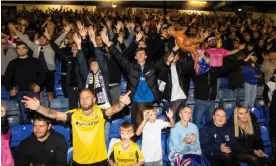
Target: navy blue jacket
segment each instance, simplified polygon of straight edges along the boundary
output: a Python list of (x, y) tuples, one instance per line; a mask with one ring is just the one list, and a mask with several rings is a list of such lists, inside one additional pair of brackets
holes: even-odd
[(201, 147), (203, 154), (207, 155), (216, 156), (220, 156), (221, 152), (220, 146), (224, 143), (232, 150), (234, 138), (232, 131), (231, 125), (230, 124), (226, 124), (226, 125), (222, 127), (218, 127), (214, 125), (213, 120), (211, 120), (205, 124), (203, 128), (200, 129), (200, 141)]

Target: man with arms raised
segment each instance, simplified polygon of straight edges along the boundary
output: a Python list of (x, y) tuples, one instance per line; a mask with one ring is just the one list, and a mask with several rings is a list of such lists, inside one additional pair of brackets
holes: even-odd
[(59, 112), (50, 108), (45, 107), (40, 104), (39, 100), (35, 98), (31, 98), (24, 96), (24, 100), (22, 101), (25, 105), (25, 107), (34, 110), (43, 115), (52, 119), (63, 121), (71, 122), (72, 127), (73, 143), (73, 165), (76, 166), (86, 165), (87, 166), (107, 166), (107, 154), (105, 141), (104, 134), (104, 130), (105, 118), (109, 117), (118, 112), (126, 105), (130, 103), (130, 99), (129, 97), (130, 91), (123, 96), (121, 96), (118, 102), (114, 104), (109, 108), (105, 110), (101, 110), (95, 103), (96, 99), (93, 93), (88, 89), (83, 89), (80, 94), (80, 103), (81, 109), (76, 109), (70, 110), (66, 112)]

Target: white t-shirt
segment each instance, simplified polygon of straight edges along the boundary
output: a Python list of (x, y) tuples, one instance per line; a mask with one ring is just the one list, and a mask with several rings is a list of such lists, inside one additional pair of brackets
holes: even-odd
[(142, 153), (144, 156), (145, 162), (151, 162), (158, 161), (162, 159), (162, 154), (161, 135), (161, 130), (168, 127), (169, 126), (169, 122), (166, 122), (162, 120), (158, 119), (154, 122), (156, 123), (151, 123), (147, 122), (142, 132), (143, 132), (142, 139)]
[(180, 85), (178, 76), (176, 68), (177, 67), (172, 65), (171, 68), (171, 72), (172, 88), (171, 97), (171, 101), (175, 101), (181, 99), (185, 99), (187, 98), (185, 94), (181, 88)]

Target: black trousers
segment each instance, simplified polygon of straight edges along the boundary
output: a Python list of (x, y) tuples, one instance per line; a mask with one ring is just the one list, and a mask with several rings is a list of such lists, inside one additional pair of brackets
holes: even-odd
[(213, 166), (238, 166), (240, 165), (238, 161), (239, 160), (237, 160), (232, 156), (234, 155), (223, 153), (219, 156), (217, 156), (205, 155), (208, 160), (211, 164)]
[(257, 156), (253, 154), (249, 153), (237, 153), (236, 155), (235, 153), (235, 158), (240, 161), (247, 162), (249, 166), (264, 166), (264, 159)]
[(96, 163), (90, 164), (80, 164), (74, 161), (73, 162), (72, 166), (108, 166), (108, 164), (107, 160), (104, 160)]
[(66, 79), (67, 75), (61, 75), (61, 84), (63, 93), (65, 98), (68, 98), (68, 94), (66, 84)]
[(68, 90), (68, 98), (69, 110), (73, 109), (78, 108), (79, 95), (79, 91), (78, 87), (70, 87)]

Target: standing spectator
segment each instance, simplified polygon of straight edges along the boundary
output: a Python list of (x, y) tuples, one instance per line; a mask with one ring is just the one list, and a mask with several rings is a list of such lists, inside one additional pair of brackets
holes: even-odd
[(247, 107), (254, 107), (257, 94), (257, 88), (258, 84), (262, 78), (261, 72), (256, 62), (257, 62), (257, 58), (256, 56), (252, 56), (251, 60), (245, 65), (242, 71), (245, 83), (244, 82), (245, 96), (245, 100), (244, 105)]
[(141, 123), (136, 131), (136, 135), (139, 136), (143, 133), (142, 138), (142, 152), (144, 156), (145, 160), (145, 166), (153, 166), (151, 165), (158, 166), (162, 166), (163, 164), (162, 160), (163, 156), (162, 150), (161, 139), (161, 130), (168, 127), (174, 127), (175, 123), (173, 119), (174, 114), (170, 109), (166, 114), (170, 122), (166, 122), (160, 119), (156, 119), (156, 109), (151, 105), (148, 106), (146, 106), (144, 111), (143, 112), (143, 122)]
[(73, 166), (80, 166), (84, 164), (88, 165), (103, 166), (107, 166), (107, 154), (105, 141), (104, 136), (104, 131), (105, 117), (109, 117), (123, 109), (124, 106), (130, 103), (129, 92), (124, 96), (120, 97), (120, 100), (109, 108), (105, 110), (101, 110), (95, 103), (96, 99), (93, 93), (89, 89), (85, 89), (80, 92), (80, 103), (81, 109), (76, 109), (70, 110), (66, 112), (60, 112), (50, 108), (40, 105), (40, 101), (35, 98), (30, 98), (24, 95), (24, 100), (22, 101), (26, 107), (54, 120), (58, 120), (63, 121), (70, 122), (72, 126), (73, 143)]
[(84, 88), (84, 81), (81, 77), (79, 73), (80, 73), (80, 67), (77, 63), (77, 59), (76, 57), (78, 52), (78, 48), (76, 43), (72, 43), (71, 53), (67, 53), (60, 49), (58, 45), (53, 41), (51, 41), (50, 34), (49, 36), (47, 29), (44, 34), (49, 42), (57, 57), (65, 64), (67, 68), (66, 69), (67, 75), (66, 82), (64, 87), (68, 93), (68, 108), (71, 109), (78, 108), (79, 94), (80, 90)]
[(15, 161), (17, 165), (24, 166), (37, 165), (58, 166), (65, 166), (67, 163), (67, 154), (68, 146), (64, 136), (58, 133), (51, 129), (52, 125), (49, 119), (35, 113), (33, 120), (33, 134), (32, 134), (21, 142), (18, 149), (18, 153)]
[(239, 165), (238, 161), (234, 158), (232, 150), (233, 149), (234, 137), (232, 131), (231, 124), (227, 123), (227, 119), (225, 110), (222, 108), (216, 108), (213, 114), (213, 120), (209, 121), (208, 123), (204, 125), (204, 127), (200, 129), (200, 140), (201, 146), (203, 153), (211, 164), (213, 165), (211, 166), (239, 166)]
[(112, 151), (110, 155), (109, 162), (110, 166), (130, 165), (136, 166), (140, 166), (144, 165), (144, 157), (140, 150), (139, 146), (131, 140), (131, 136), (132, 138), (134, 134), (134, 126), (128, 122), (123, 122), (125, 123), (121, 124), (120, 129), (121, 140), (112, 147)]
[(247, 107), (241, 106), (243, 107), (236, 107), (232, 118), (232, 123), (234, 131), (234, 145), (233, 152), (236, 158), (240, 161), (245, 161), (255, 166), (262, 166), (261, 160), (263, 160), (260, 158), (268, 157), (263, 151), (263, 146), (259, 127), (256, 120), (256, 117), (248, 111)]
[(210, 121), (212, 118), (213, 112), (215, 108), (215, 101), (217, 93), (217, 79), (234, 70), (241, 66), (251, 58), (251, 56), (247, 56), (244, 60), (239, 60), (233, 61), (230, 63), (224, 64), (224, 65), (220, 67), (216, 67), (216, 69), (212, 68), (208, 71), (203, 74), (195, 76), (195, 105), (193, 113), (193, 122), (199, 127), (200, 127), (202, 119), (203, 116), (206, 115), (206, 121)]
[(20, 42), (22, 43), (17, 43), (16, 50), (17, 50), (18, 58), (15, 59), (11, 61), (8, 65), (5, 75), (5, 84), (6, 88), (9, 92), (11, 97), (13, 97), (19, 102), (21, 119), (21, 123), (25, 123), (29, 122), (28, 113), (28, 109), (27, 111), (21, 102), (23, 96), (28, 95), (39, 97), (40, 87), (43, 82), (44, 82), (45, 78), (45, 72), (42, 66), (41, 65), (40, 61), (32, 57), (28, 57), (28, 49), (26, 45), (27, 44)]
[[(83, 52), (81, 49), (81, 43), (82, 41), (80, 37), (75, 33), (73, 37), (74, 40), (78, 47), (77, 62), (80, 67), (80, 74), (83, 80), (85, 80), (85, 88), (89, 89), (95, 94), (96, 98), (97, 106), (98, 106), (103, 109), (108, 109), (111, 105), (111, 98), (108, 83), (108, 71), (106, 63), (103, 57), (103, 55), (97, 47), (96, 42), (94, 42), (95, 52), (94, 52), (96, 57), (92, 57), (88, 62), (89, 68), (88, 70), (87, 63), (83, 54)], [(83, 30), (79, 32), (82, 33)]]
[[(46, 72), (46, 77), (45, 81), (41, 86), (41, 93), (40, 95), (42, 100), (43, 91), (45, 86), (47, 93), (48, 91), (48, 100), (51, 101), (54, 97), (54, 93), (53, 95), (54, 89), (54, 83), (55, 79), (54, 74), (56, 68), (55, 65), (55, 54), (53, 50), (47, 40), (45, 36), (43, 35), (40, 36), (40, 45), (38, 45), (30, 40), (28, 37), (17, 31), (13, 25), (9, 23), (9, 26), (10, 30), (16, 34), (33, 52), (33, 57), (39, 59), (40, 63), (41, 61), (42, 66)], [(70, 26), (68, 25), (67, 25), (63, 34), (60, 35), (55, 41), (55, 42), (58, 46), (65, 37), (70, 30)]]
[(18, 57), (17, 52), (16, 54), (16, 49), (13, 47), (9, 46), (7, 39), (5, 37), (1, 37), (1, 84), (4, 85), (4, 78), (5, 72), (9, 62)]
[[(122, 68), (127, 72), (127, 76), (129, 81), (128, 84), (128, 89), (132, 90), (133, 95), (131, 96), (132, 100), (131, 119), (132, 124), (137, 128), (140, 123), (141, 123), (142, 119), (142, 113), (143, 107), (147, 104), (151, 104), (155, 101), (160, 104), (160, 98), (159, 93), (157, 87), (157, 80), (156, 76), (162, 67), (162, 66), (166, 66), (163, 59), (159, 60), (157, 63), (151, 62), (146, 61), (147, 56), (144, 48), (138, 48), (135, 56), (136, 62), (130, 63), (128, 59), (121, 54), (108, 39), (106, 34), (102, 33), (102, 37), (103, 41), (110, 49), (111, 53), (114, 57), (119, 63)], [(167, 61), (167, 67), (173, 59), (173, 56), (170, 56)]]
[(179, 56), (177, 52), (175, 56), (174, 53), (170, 53), (174, 56), (174, 58), (170, 65), (170, 68), (163, 68), (159, 74), (159, 81), (163, 80), (162, 81), (166, 82), (166, 83), (165, 87), (160, 87), (163, 85), (159, 82), (159, 90), (163, 93), (162, 98), (168, 101), (169, 105), (170, 109), (171, 108), (175, 115), (175, 120), (177, 121), (180, 119), (178, 115), (180, 109), (186, 102), (188, 94), (186, 93), (185, 92), (185, 86), (186, 82), (184, 81), (186, 76), (193, 71), (193, 61), (185, 62), (179, 60)]
[(187, 162), (186, 159), (189, 159), (191, 163), (195, 164), (196, 165), (209, 165), (208, 161), (202, 156), (199, 138), (199, 133), (198, 129), (196, 125), (190, 122), (192, 115), (192, 109), (188, 107), (185, 106), (185, 107), (181, 109), (179, 115), (181, 120), (180, 121), (176, 123), (175, 127), (171, 129), (170, 140), (170, 151), (169, 158), (172, 164), (173, 165), (177, 164), (181, 165), (186, 162)]

